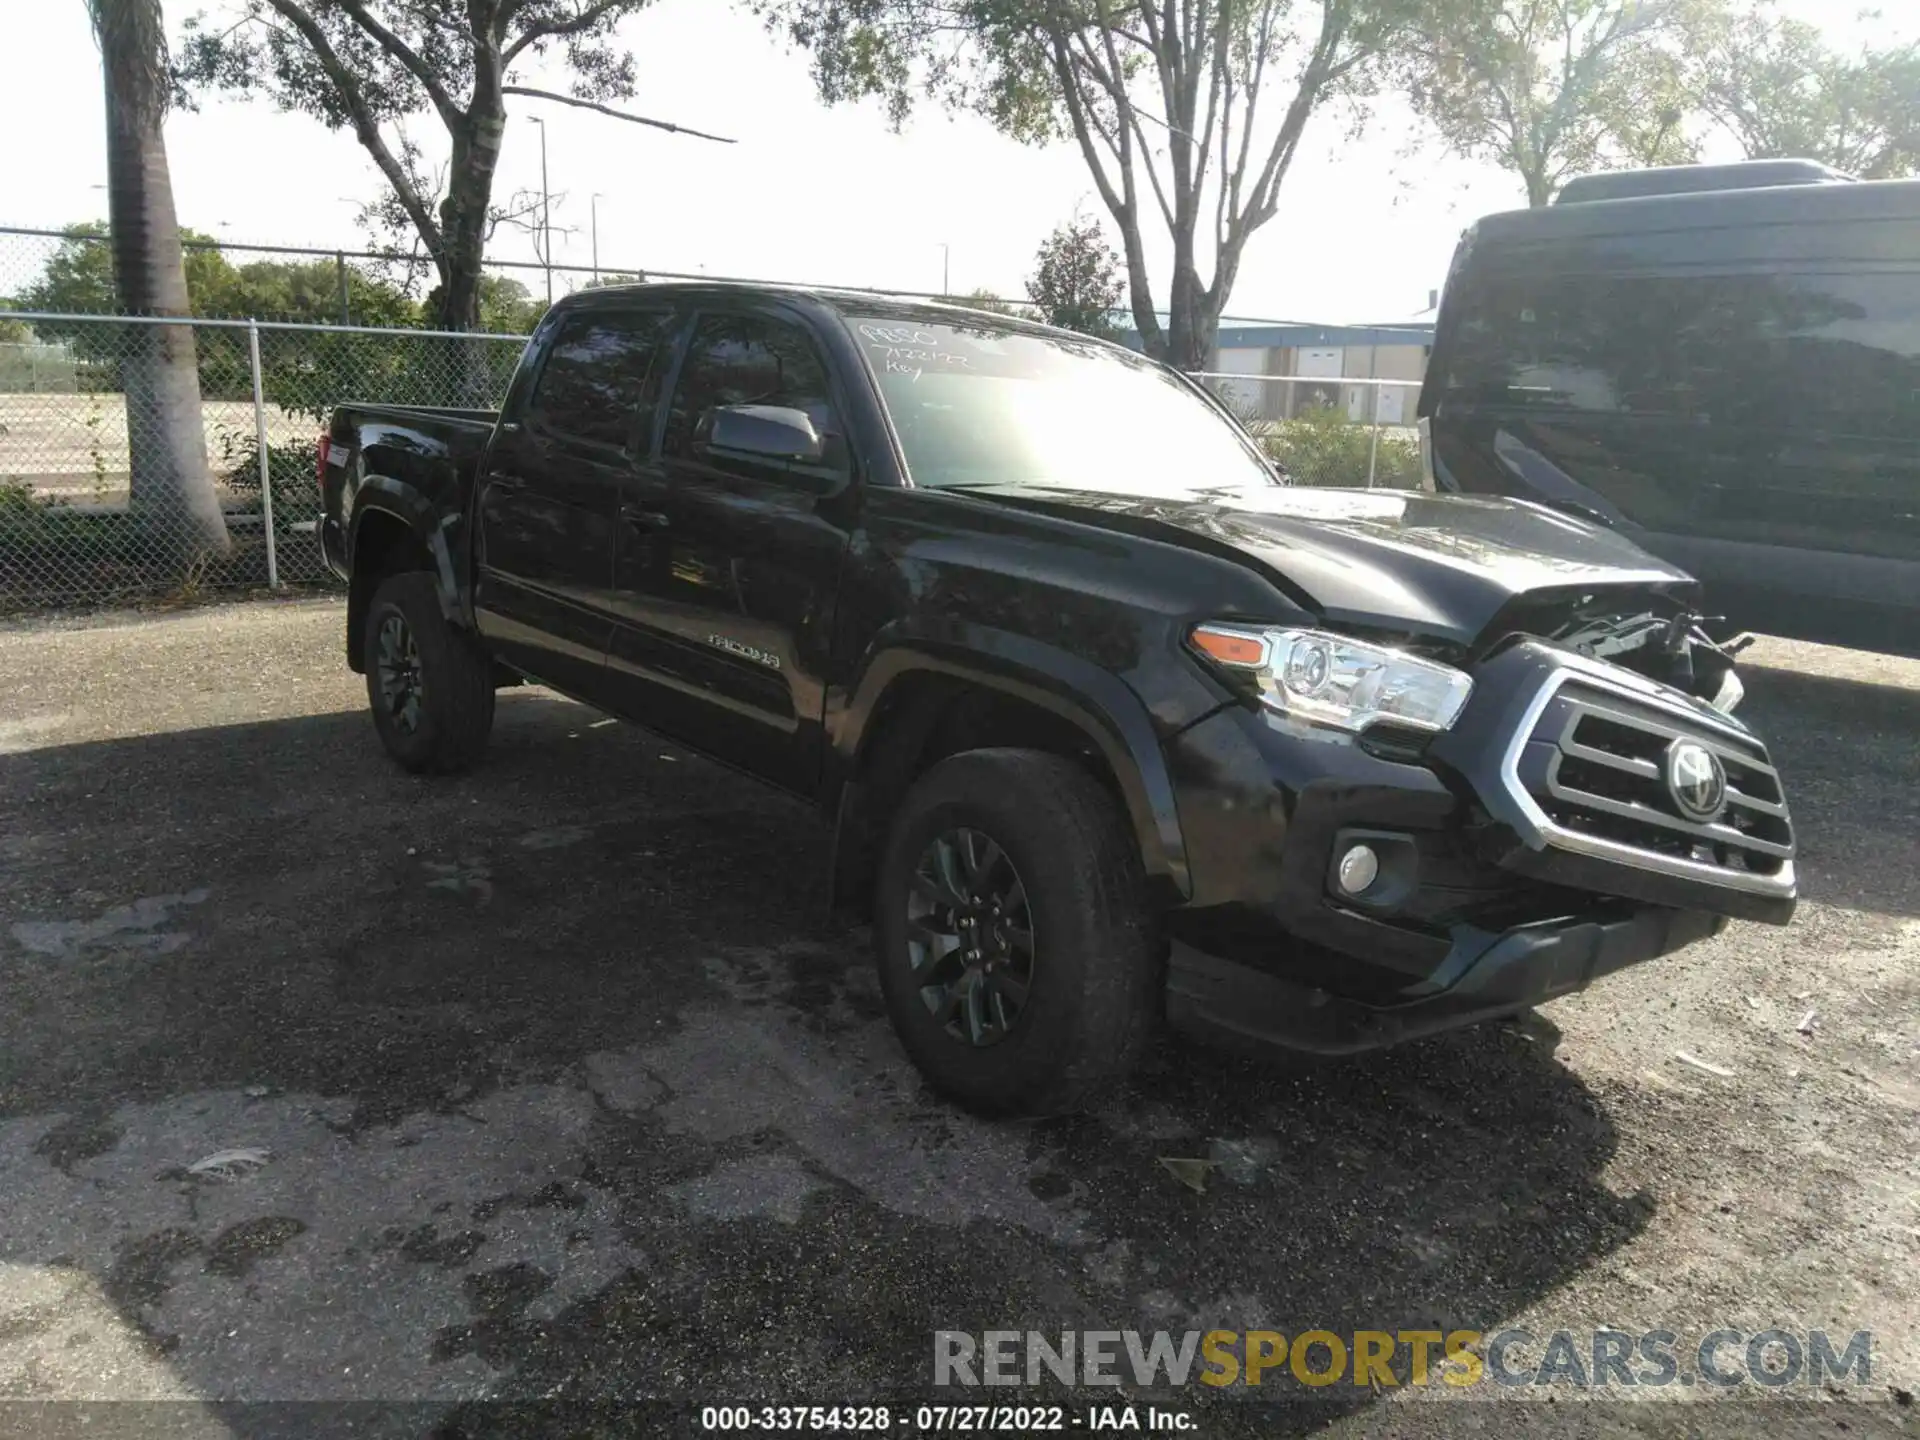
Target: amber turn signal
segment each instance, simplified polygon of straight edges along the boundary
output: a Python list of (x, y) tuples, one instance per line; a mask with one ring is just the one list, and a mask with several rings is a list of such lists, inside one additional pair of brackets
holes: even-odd
[(1267, 645), (1263, 638), (1239, 632), (1203, 625), (1192, 632), (1191, 639), (1196, 648), (1214, 660), (1224, 664), (1246, 668), (1260, 668), (1266, 663)]

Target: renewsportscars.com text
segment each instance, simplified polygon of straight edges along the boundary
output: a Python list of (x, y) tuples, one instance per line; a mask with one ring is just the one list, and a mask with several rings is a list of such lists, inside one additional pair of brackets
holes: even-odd
[(1668, 1330), (1531, 1331), (1512, 1328), (1497, 1331), (1408, 1329), (1335, 1333), (1329, 1330), (1168, 1332), (1112, 1331), (936, 1331), (932, 1380), (938, 1386), (1132, 1385), (1144, 1389), (1159, 1386), (1276, 1386), (1385, 1388), (1437, 1384), (1463, 1390), (1486, 1385), (1629, 1389), (1681, 1386), (1786, 1388), (1871, 1383), (1874, 1336), (1863, 1330), (1836, 1339), (1826, 1331), (1716, 1329), (1692, 1339)]

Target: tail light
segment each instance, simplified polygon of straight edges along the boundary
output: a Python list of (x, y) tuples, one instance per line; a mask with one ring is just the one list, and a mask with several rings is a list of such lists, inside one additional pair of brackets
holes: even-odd
[(324, 496), (326, 479), (331, 459), (331, 448), (329, 435), (323, 431), (318, 438), (316, 467), (317, 485)]

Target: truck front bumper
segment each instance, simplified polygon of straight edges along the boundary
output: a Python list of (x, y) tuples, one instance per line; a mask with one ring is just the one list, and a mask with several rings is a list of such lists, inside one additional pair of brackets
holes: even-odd
[[(1170, 911), (1169, 1018), (1178, 1025), (1327, 1055), (1365, 1050), (1519, 1011), (1584, 987), (1602, 975), (1679, 950), (1724, 928), (1730, 916), (1786, 924), (1796, 901), (1791, 820), (1765, 747), (1742, 727), (1646, 681), (1533, 641), (1513, 647), (1478, 668), (1475, 696), (1454, 728), (1418, 753), (1382, 754), (1249, 708), (1224, 709), (1180, 733), (1168, 748), (1193, 884), (1188, 903)], [(1682, 742), (1721, 756), (1728, 801), (1723, 818), (1695, 823), (1665, 808), (1657, 757)], [(1339, 861), (1364, 846), (1377, 878), (1345, 889)]]
[(1496, 934), (1474, 931), (1458, 936), (1430, 978), (1396, 1001), (1373, 1003), (1292, 982), (1275, 973), (1174, 942), (1169, 962), (1167, 1009), (1170, 1024), (1188, 1034), (1237, 1047), (1273, 1047), (1292, 1052), (1332, 1056), (1367, 1051), (1517, 1013), (1582, 989), (1601, 976), (1672, 952), (1723, 930), (1729, 921), (1713, 914), (1657, 908), (1623, 909), (1614, 914), (1575, 921), (1539, 923)]

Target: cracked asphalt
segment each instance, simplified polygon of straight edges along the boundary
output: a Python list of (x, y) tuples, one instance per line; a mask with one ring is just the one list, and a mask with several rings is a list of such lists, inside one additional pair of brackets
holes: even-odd
[[(1170, 1040), (1094, 1114), (1033, 1125), (984, 1125), (924, 1094), (882, 1017), (865, 934), (830, 923), (817, 896), (825, 830), (809, 812), (655, 738), (538, 690), (504, 692), (488, 763), (458, 780), (414, 779), (385, 761), (341, 652), (339, 602), (306, 600), (0, 624), (0, 1432), (188, 1434), (532, 1434), (556, 1414), (507, 1402), (581, 1402), (566, 1433), (664, 1433), (706, 1402), (951, 1402), (930, 1388), (934, 1330), (1574, 1328), (1874, 1331), (1872, 1382), (1806, 1395), (1583, 1400), (1571, 1392), (1325, 1390), (1276, 1415), (1229, 1394), (1161, 1394), (1206, 1436), (1312, 1429), (1341, 1434), (1913, 1434), (1920, 1350), (1920, 663), (1765, 641), (1748, 668), (1748, 714), (1775, 746), (1802, 836), (1805, 902), (1788, 930), (1744, 926), (1510, 1025), (1306, 1071), (1228, 1060)], [(1056, 1390), (956, 1398), (1122, 1404), (1131, 1393)], [(1211, 1159), (1204, 1194), (1178, 1184), (1162, 1157)]]

